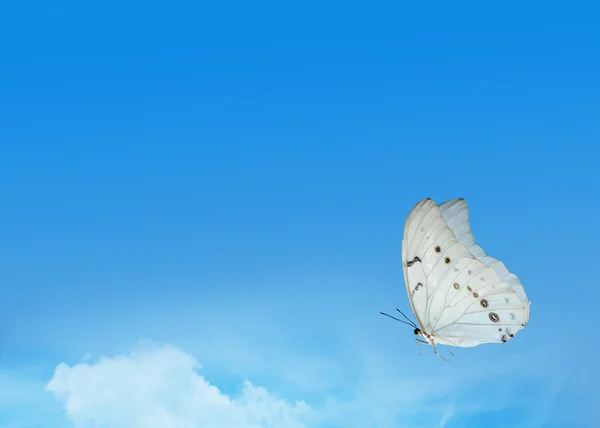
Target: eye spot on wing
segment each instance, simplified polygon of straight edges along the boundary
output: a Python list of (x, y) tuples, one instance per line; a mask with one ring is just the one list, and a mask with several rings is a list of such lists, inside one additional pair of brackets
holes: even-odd
[(445, 261), (446, 264), (450, 264), (451, 260), (451, 259), (447, 257), (446, 256)]
[(500, 317), (494, 312), (490, 312), (489, 315), (490, 320), (495, 323), (499, 322), (500, 321)]
[(441, 248), (440, 246), (436, 246), (435, 248), (435, 252), (439, 253), (441, 252)]
[(473, 291), (471, 287), (469, 286), (467, 286), (467, 290), (470, 292), (472, 292)]
[(453, 285), (454, 289), (458, 290), (460, 287), (461, 286), (457, 283), (454, 283)]

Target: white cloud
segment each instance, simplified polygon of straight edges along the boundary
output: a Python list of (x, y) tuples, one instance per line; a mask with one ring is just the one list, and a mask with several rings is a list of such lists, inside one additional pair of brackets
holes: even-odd
[(57, 367), (52, 378), (45, 388), (64, 404), (69, 417), (77, 428), (221, 428), (225, 427), (248, 428), (286, 427), (293, 428), (305, 428), (305, 421), (311, 416), (311, 409), (303, 402), (290, 403), (275, 396), (265, 389), (246, 382), (235, 398), (226, 395), (198, 374), (199, 364), (192, 356), (172, 346), (138, 349), (127, 355), (100, 359), (94, 363), (81, 363), (71, 367), (63, 363)]
[[(288, 360), (283, 353), (277, 358), (265, 358), (274, 372), (270, 380), (260, 380), (281, 392), (302, 396), (312, 405), (281, 399), (265, 389), (246, 382), (235, 392), (225, 393), (199, 374), (200, 365), (191, 355), (171, 346), (139, 346), (129, 354), (84, 361), (73, 366), (60, 363), (46, 387), (63, 406), (75, 428), (307, 428), (341, 426), (348, 428), (418, 427), (447, 426), (474, 415), (508, 411), (521, 413), (524, 427), (538, 426), (533, 408), (515, 399), (515, 393), (525, 387), (537, 396), (547, 381), (541, 382), (548, 372), (537, 365), (541, 372), (536, 375), (530, 364), (522, 364), (520, 359), (504, 359), (502, 364), (494, 364), (484, 359), (455, 358), (451, 367), (432, 357), (415, 360), (414, 365), (398, 364), (394, 355), (367, 349), (353, 353), (359, 363), (346, 361), (340, 364), (339, 373), (329, 377), (326, 382), (315, 382), (329, 364), (306, 364), (296, 359)], [(296, 365), (295, 376), (304, 387), (294, 389), (279, 381)]]

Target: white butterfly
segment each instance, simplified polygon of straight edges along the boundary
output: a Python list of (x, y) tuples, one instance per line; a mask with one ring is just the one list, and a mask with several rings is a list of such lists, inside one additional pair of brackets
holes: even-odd
[(475, 242), (469, 226), (467, 203), (462, 198), (450, 200), (438, 205), (428, 197), (415, 205), (406, 220), (402, 245), (402, 261), (405, 283), (410, 303), (420, 328), (407, 318), (415, 330), (415, 341), (433, 345), (435, 354), (447, 361), (437, 353), (436, 345), (472, 347), (485, 343), (505, 343), (528, 324), (530, 303), (518, 278), (507, 270), (503, 263), (487, 255)]

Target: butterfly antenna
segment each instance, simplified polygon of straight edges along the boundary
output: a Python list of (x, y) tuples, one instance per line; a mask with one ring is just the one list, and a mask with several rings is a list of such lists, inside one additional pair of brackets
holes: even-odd
[(415, 321), (410, 320), (404, 313), (397, 308), (396, 309), (405, 319), (409, 321), (410, 325), (411, 325), (416, 328), (418, 328), (414, 322)]
[(402, 323), (406, 324), (410, 326), (414, 326), (415, 325), (406, 322), (402, 320), (390, 315), (386, 313), (380, 312), (381, 314), (391, 318)]

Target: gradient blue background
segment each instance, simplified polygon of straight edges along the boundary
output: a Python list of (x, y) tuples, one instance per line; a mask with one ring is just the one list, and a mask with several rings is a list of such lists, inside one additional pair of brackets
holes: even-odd
[[(3, 362), (0, 369), (10, 379), (36, 385), (15, 399), (11, 391), (0, 393), (0, 422), (6, 426), (63, 426), (62, 408), (42, 389), (59, 362), (75, 363), (86, 355), (119, 354), (140, 339), (173, 344), (193, 353), (204, 364), (203, 375), (229, 393), (247, 377), (290, 399), (303, 398), (316, 407), (328, 399), (373, 398), (354, 417), (362, 427), (436, 426), (441, 416), (426, 409), (432, 403), (457, 407), (446, 427), (592, 427), (599, 420), (590, 406), (599, 380), (597, 337), (599, 233), (600, 43), (596, 9), (591, 2), (566, 4), (520, 2), (405, 5), (394, 2), (257, 2), (100, 2), (31, 2), (0, 5), (0, 200), (0, 277)], [(410, 329), (377, 314), (398, 307), (410, 311), (402, 279), (400, 244), (404, 221), (413, 204), (426, 196), (438, 201), (464, 196), (470, 207), (471, 223), (478, 243), (520, 277), (532, 302), (530, 325), (507, 345), (457, 350), (451, 364), (442, 364), (427, 347), (420, 359)], [(393, 397), (402, 384), (406, 396), (421, 384), (432, 390), (406, 412)], [(435, 396), (436, 382), (449, 376), (451, 385), (441, 397)], [(507, 372), (491, 379), (467, 379), (501, 369)]]

